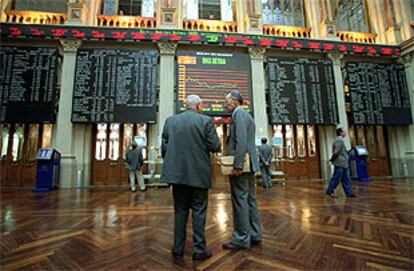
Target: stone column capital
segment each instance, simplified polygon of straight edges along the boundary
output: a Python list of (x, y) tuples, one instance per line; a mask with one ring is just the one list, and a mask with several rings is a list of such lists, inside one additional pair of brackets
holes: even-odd
[(339, 65), (339, 63), (340, 65), (344, 56), (344, 55), (345, 54), (336, 52), (334, 53), (329, 53), (327, 54), (328, 58), (330, 58), (333, 62), (333, 64)]
[(78, 49), (82, 44), (82, 41), (77, 39), (60, 39), (60, 42), (62, 45), (64, 53), (76, 53)]
[(249, 46), (248, 49), (250, 55), (252, 60), (261, 60), (263, 61), (266, 50), (266, 48), (253, 46)]
[(414, 53), (409, 53), (404, 55), (403, 55), (398, 58), (398, 62), (405, 65), (409, 65), (411, 64), (414, 57)]
[(162, 42), (158, 42), (157, 44), (160, 51), (161, 55), (175, 55), (175, 52), (177, 47), (177, 43), (173, 42), (168, 42), (160, 41)]

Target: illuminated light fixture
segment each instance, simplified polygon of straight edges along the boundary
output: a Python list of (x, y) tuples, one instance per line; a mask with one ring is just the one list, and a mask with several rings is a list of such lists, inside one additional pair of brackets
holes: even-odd
[(10, 10), (5, 12), (6, 14), (6, 22), (11, 23), (35, 24), (64, 24), (67, 19), (67, 14), (63, 13), (44, 12), (38, 11), (22, 11)]
[(235, 22), (227, 22), (215, 20), (184, 20), (183, 23), (183, 28), (186, 30), (206, 31), (223, 32), (237, 32), (237, 23)]
[(366, 43), (375, 43), (375, 42), (377, 35), (372, 33), (367, 33), (348, 31), (342, 31), (338, 30), (337, 32), (337, 36), (343, 41), (351, 42)]
[(135, 28), (155, 28), (156, 24), (156, 19), (154, 18), (145, 18), (137, 16), (114, 15), (99, 15), (97, 16), (98, 22), (98, 26), (118, 27)]
[(311, 30), (310, 28), (295, 26), (280, 25), (264, 24), (263, 27), (263, 34), (267, 35), (278, 36), (288, 37), (305, 38), (310, 38), (310, 34)]

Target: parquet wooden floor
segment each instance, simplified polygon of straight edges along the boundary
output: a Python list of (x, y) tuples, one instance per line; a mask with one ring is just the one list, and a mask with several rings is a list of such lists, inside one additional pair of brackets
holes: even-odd
[(337, 187), (338, 199), (327, 198), (323, 192), (325, 184), (317, 182), (289, 183), (285, 186), (277, 185), (266, 191), (258, 186), (258, 202), (263, 228), (263, 241), (261, 245), (248, 250), (232, 252), (222, 250), (221, 245), (230, 239), (232, 227), (231, 202), (228, 186), (210, 190), (206, 233), (208, 246), (213, 251), (213, 257), (201, 263), (193, 263), (191, 257), (191, 224), (188, 224), (187, 247), (183, 262), (175, 262), (169, 253), (172, 243), (173, 213), (171, 192), (169, 188), (151, 189), (144, 193), (132, 193), (126, 189), (98, 189), (88, 190), (62, 189), (58, 191), (36, 194), (27, 189), (1, 188), (1, 213), (0, 270), (246, 270), (414, 270), (414, 179), (404, 180), (389, 180), (375, 180), (371, 183), (354, 183), (354, 189), (360, 197), (347, 199)]

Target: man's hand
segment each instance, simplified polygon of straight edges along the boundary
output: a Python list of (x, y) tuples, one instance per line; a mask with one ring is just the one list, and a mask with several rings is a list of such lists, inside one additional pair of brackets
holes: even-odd
[(233, 168), (231, 175), (234, 176), (240, 176), (242, 173), (242, 169), (237, 168)]

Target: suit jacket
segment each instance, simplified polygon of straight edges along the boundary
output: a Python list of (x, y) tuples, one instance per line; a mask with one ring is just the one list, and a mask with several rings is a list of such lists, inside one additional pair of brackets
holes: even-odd
[(258, 160), (255, 143), (255, 124), (253, 119), (251, 115), (242, 108), (237, 108), (233, 114), (231, 123), (229, 131), (229, 135), (227, 139), (227, 146), (228, 154), (235, 156), (233, 168), (243, 169), (243, 161), (246, 153), (249, 153), (250, 157), (251, 169), (253, 173), (259, 170)]
[(125, 168), (128, 170), (140, 170), (143, 164), (143, 157), (141, 149), (137, 147), (136, 149), (131, 149), (126, 153), (125, 164)]
[(269, 166), (273, 157), (273, 151), (271, 146), (267, 144), (263, 144), (259, 146), (259, 161), (261, 166), (265, 166), (265, 162), (268, 162)]
[(343, 168), (348, 168), (349, 164), (349, 158), (344, 141), (340, 136), (338, 136), (333, 143), (332, 147), (332, 151), (333, 153), (331, 158), (331, 162), (334, 164), (332, 165)]
[(199, 114), (195, 111), (190, 109), (182, 113), (169, 117), (165, 122), (162, 135), (162, 157), (164, 158), (161, 182), (172, 184), (178, 184), (201, 188), (211, 188), (211, 169), (210, 152), (218, 152), (222, 148), (212, 119), (204, 115)]

